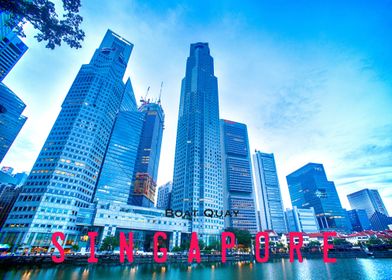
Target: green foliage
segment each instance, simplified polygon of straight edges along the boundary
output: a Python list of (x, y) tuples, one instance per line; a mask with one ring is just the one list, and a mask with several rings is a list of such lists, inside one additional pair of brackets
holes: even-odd
[(199, 240), (198, 243), (200, 250), (203, 250), (205, 246), (205, 244), (203, 240)]
[(334, 239), (333, 240), (333, 245), (350, 245), (352, 244), (344, 239), (340, 238), (336, 238)]
[(72, 246), (72, 250), (75, 252), (79, 251), (80, 248), (79, 245), (75, 244), (73, 245)]
[(375, 237), (371, 237), (367, 242), (366, 240), (366, 244), (369, 245), (379, 245), (383, 244), (383, 241), (380, 239)]
[(80, 0), (62, 0), (63, 6), (63, 15), (59, 19), (55, 5), (53, 2), (46, 0), (8, 0), (6, 1), (0, 1), (0, 10), (8, 14), (9, 18), (7, 24), (11, 28), (15, 30), (20, 36), (25, 37), (23, 29), (23, 25), (28, 22), (39, 32), (34, 36), (39, 42), (43, 41), (46, 42), (46, 47), (52, 49), (64, 42), (72, 48), (80, 48), (85, 36), (84, 31), (79, 28), (80, 25), (84, 19), (78, 14), (81, 6)]
[(174, 252), (181, 252), (182, 251), (181, 247), (176, 246), (174, 247), (173, 247), (171, 251)]
[(186, 239), (184, 240), (182, 240), (181, 243), (180, 247), (182, 251), (187, 250), (189, 249), (190, 245), (190, 241)]
[(313, 240), (308, 243), (308, 247), (320, 247), (321, 245), (321, 243), (320, 242), (316, 240)]
[(237, 241), (237, 245), (241, 245), (246, 248), (250, 248), (251, 247), (252, 237), (249, 231), (245, 230), (238, 229), (234, 228), (227, 228), (225, 231), (234, 233)]
[(218, 241), (214, 241), (210, 243), (211, 244), (207, 246), (206, 245), (205, 250), (211, 251), (212, 250), (220, 250), (221, 246), (221, 243)]
[(119, 242), (118, 238), (117, 238), (113, 236), (106, 236), (102, 242), (102, 244), (100, 248), (101, 251), (112, 251), (117, 247), (119, 246)]

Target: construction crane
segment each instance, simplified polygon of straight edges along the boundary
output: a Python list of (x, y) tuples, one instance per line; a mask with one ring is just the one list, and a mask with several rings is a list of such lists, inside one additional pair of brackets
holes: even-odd
[(140, 102), (142, 103), (146, 103), (147, 102), (147, 98), (150, 88), (150, 86), (148, 86), (145, 97), (143, 97), (145, 98), (141, 97)]

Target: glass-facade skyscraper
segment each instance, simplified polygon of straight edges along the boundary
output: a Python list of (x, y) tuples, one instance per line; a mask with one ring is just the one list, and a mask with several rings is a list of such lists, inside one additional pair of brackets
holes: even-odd
[(286, 233), (287, 231), (283, 207), (283, 203), (280, 188), (277, 172), (274, 156), (273, 154), (263, 153), (257, 150), (253, 157), (256, 182), (256, 189), (258, 205), (259, 219), (260, 231), (269, 230), (273, 230), (278, 233)]
[(219, 114), (218, 89), (217, 79), (214, 75), (214, 65), (208, 43), (196, 43), (190, 45), (190, 54), (187, 60), (185, 77), (182, 82), (178, 121), (174, 169), (172, 197), (172, 206), (173, 210), (191, 211), (196, 210), (199, 215), (191, 218), (191, 230), (198, 233), (198, 237), (208, 244), (211, 239), (218, 238), (224, 227), (224, 218), (212, 217), (207, 217), (203, 215), (204, 210), (210, 209), (219, 211), (223, 210), (223, 194)]
[(239, 215), (225, 218), (225, 228), (230, 227), (249, 231), (253, 235), (257, 234), (258, 228), (256, 216), (255, 197), (253, 184), (252, 171), (247, 126), (244, 124), (227, 120), (221, 120), (222, 155), (224, 196), (224, 210), (237, 211)]
[(133, 176), (135, 168), (136, 160), (144, 118), (143, 113), (138, 112), (131, 81), (128, 79), (125, 89), (123, 100), (112, 131), (110, 141), (105, 156), (104, 162), (100, 172), (94, 200), (101, 203), (108, 201), (112, 203), (127, 203), (130, 195), (133, 191)]
[(353, 231), (360, 232), (366, 230), (371, 230), (372, 228), (370, 221), (365, 210), (361, 209), (353, 209), (355, 210), (351, 210), (347, 211)]
[(292, 205), (301, 208), (308, 208), (313, 207), (315, 211), (319, 225), (321, 230), (332, 231), (330, 230), (347, 232), (351, 230), (348, 228), (348, 220), (346, 216), (345, 211), (342, 207), (334, 182), (328, 180), (324, 168), (322, 164), (314, 163), (309, 163), (287, 176), (286, 177), (289, 189)]
[(351, 194), (347, 195), (350, 205), (352, 209), (362, 209), (366, 211), (368, 217), (370, 218), (376, 211), (385, 215), (388, 216), (387, 210), (379, 194), (378, 190), (374, 189), (364, 189), (359, 191), (358, 191)]
[(0, 11), (0, 83), (4, 79), (27, 50), (28, 48), (12, 29), (9, 25), (8, 27), (9, 14)]
[(17, 136), (25, 123), (27, 119), (22, 113), (26, 106), (21, 99), (17, 96), (6, 86), (0, 82), (0, 163), (3, 159)]
[(156, 187), (162, 140), (164, 123), (164, 113), (159, 100), (155, 103), (148, 100), (143, 102), (138, 111), (144, 114), (144, 120), (137, 157), (134, 178), (134, 187), (133, 194), (130, 198), (130, 204), (138, 206), (149, 207), (154, 207)]
[(113, 32), (108, 30), (101, 44), (94, 54), (89, 64), (82, 65), (63, 103), (58, 117), (11, 212), (1, 233), (0, 242), (15, 244), (28, 244), (34, 247), (50, 246), (50, 235), (56, 231), (62, 231), (66, 237), (65, 245), (73, 244), (79, 233), (79, 229), (76, 223), (76, 218), (80, 209), (89, 207), (94, 195), (98, 178), (108, 146), (117, 115), (120, 109), (124, 94), (129, 88), (122, 80), (132, 51), (133, 45)]

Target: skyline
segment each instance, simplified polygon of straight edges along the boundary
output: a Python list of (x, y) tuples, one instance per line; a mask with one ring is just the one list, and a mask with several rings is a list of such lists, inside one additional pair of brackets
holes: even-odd
[[(367, 35), (353, 33), (350, 44), (345, 44), (326, 32), (310, 43), (307, 33), (297, 34), (299, 39), (294, 36), (278, 30), (280, 26), (269, 27), (261, 32), (250, 29), (246, 34), (240, 34), (256, 20), (252, 17), (244, 18), (242, 14), (249, 15), (248, 7), (244, 6), (231, 18), (229, 7), (226, 16), (219, 18), (217, 28), (211, 28), (215, 21), (208, 17), (198, 17), (198, 21), (205, 21), (210, 29), (203, 29), (203, 22), (188, 22), (186, 26), (181, 25), (197, 8), (179, 4), (173, 9), (155, 6), (153, 10), (145, 5), (133, 4), (127, 14), (123, 2), (117, 7), (86, 3), (81, 12), (85, 19), (84, 28), (87, 36), (82, 49), (77, 51), (62, 47), (52, 51), (46, 49), (33, 38), (34, 31), (29, 27), (26, 31), (29, 50), (4, 81), (27, 105), (24, 114), (29, 118), (2, 164), (12, 166), (18, 171), (30, 171), (47, 136), (60, 110), (60, 106), (81, 64), (87, 62), (108, 27), (136, 45), (125, 78), (131, 75), (136, 97), (144, 96), (147, 88), (151, 84), (150, 96), (158, 97), (160, 82), (164, 82), (162, 105), (166, 115), (166, 128), (164, 132), (161, 161), (158, 179), (158, 186), (172, 179), (174, 160), (174, 143), (170, 140), (175, 138), (181, 80), (185, 71), (183, 61), (187, 56), (190, 43), (208, 40), (214, 60), (220, 95), (221, 118), (242, 122), (248, 125), (251, 152), (256, 149), (275, 154), (280, 184), (285, 208), (291, 205), (285, 176), (308, 162), (319, 162), (324, 164), (329, 179), (335, 182), (343, 205), (349, 209), (346, 194), (365, 188), (378, 187), (387, 206), (391, 203), (392, 190), (387, 189), (392, 180), (391, 144), (392, 118), (387, 112), (392, 102), (391, 90), (392, 86), (391, 74), (386, 71), (392, 63), (391, 54), (387, 54), (380, 63), (380, 49), (370, 50), (369, 44), (377, 44), (377, 40), (365, 43), (361, 50), (357, 49), (359, 37)], [(391, 39), (377, 37), (383, 34), (381, 29), (375, 36), (386, 50), (391, 46)], [(369, 22), (362, 23), (363, 31), (372, 32), (376, 19), (368, 16)], [(329, 30), (333, 33), (343, 32), (333, 26)], [(383, 18), (379, 24), (386, 28), (387, 19)], [(124, 24), (131, 19), (140, 25)], [(107, 9), (109, 13), (97, 12), (97, 8)], [(258, 33), (262, 37), (258, 40), (251, 37)], [(351, 17), (358, 16), (359, 7)], [(196, 28), (195, 33), (189, 34), (192, 27)], [(343, 104), (342, 108), (336, 108), (336, 104)], [(313, 19), (318, 23), (316, 14)], [(259, 102), (253, 102), (259, 96)]]

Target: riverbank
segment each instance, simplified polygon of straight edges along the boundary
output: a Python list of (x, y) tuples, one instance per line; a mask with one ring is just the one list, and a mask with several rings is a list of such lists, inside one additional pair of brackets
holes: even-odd
[(338, 259), (336, 263), (326, 263), (320, 258), (304, 259), (302, 264), (297, 261), (290, 263), (288, 259), (272, 259), (266, 263), (257, 263), (253, 261), (243, 261), (222, 263), (218, 262), (207, 262), (190, 264), (181, 262), (160, 264), (137, 264), (101, 263), (97, 265), (84, 263), (83, 265), (64, 264), (44, 266), (25, 265), (21, 266), (12, 266), (0, 269), (0, 279), (22, 279), (27, 280), (60, 279), (104, 280), (108, 279), (131, 280), (144, 280), (159, 279), (172, 280), (185, 279), (190, 280), (213, 279), (221, 280), (254, 279), (260, 280), (283, 279), (287, 280), (310, 279), (324, 280), (339, 279), (370, 279), (391, 280), (392, 258), (350, 258)]
[[(35, 255), (33, 256), (0, 256), (0, 268), (3, 268), (13, 266), (45, 266), (58, 265), (53, 262), (50, 255)], [(362, 251), (329, 251), (329, 257), (340, 259), (344, 258), (348, 259), (363, 258), (392, 258), (392, 251), (376, 251), (369, 253)], [(76, 255), (66, 255), (63, 264), (83, 265), (88, 264), (88, 256)], [(103, 263), (115, 263), (120, 264), (120, 258), (118, 254), (97, 255), (98, 260), (98, 264)], [(255, 259), (253, 255), (243, 254), (233, 254), (227, 256), (227, 262), (254, 261)], [(188, 255), (176, 254), (174, 255), (168, 255), (166, 263), (188, 263)], [(150, 255), (136, 255), (134, 258), (133, 264), (154, 264), (154, 258)], [(201, 262), (205, 263), (212, 262), (221, 262), (221, 254), (203, 254), (201, 257)], [(322, 259), (324, 255), (320, 252), (303, 252), (302, 255), (304, 259)], [(270, 253), (270, 259), (289, 259), (289, 254), (287, 253)], [(125, 263), (128, 263), (126, 259)]]

